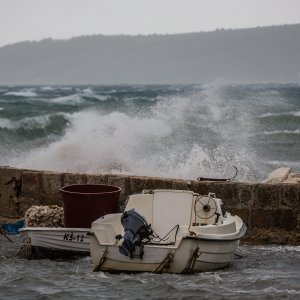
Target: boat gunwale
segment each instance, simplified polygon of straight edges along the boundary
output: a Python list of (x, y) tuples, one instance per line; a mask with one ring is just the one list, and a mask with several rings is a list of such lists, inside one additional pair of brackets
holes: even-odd
[[(182, 238), (185, 239), (191, 239), (205, 241), (215, 241), (219, 242), (230, 241), (234, 241), (239, 240), (245, 235), (247, 228), (247, 227), (243, 222), (243, 224), (240, 230), (234, 234), (238, 234), (237, 236), (233, 238), (227, 237), (224, 235), (222, 235), (226, 237), (222, 238), (213, 238), (211, 234), (210, 235), (209, 237), (201, 236), (186, 236)], [(232, 236), (233, 234), (228, 234), (228, 236), (230, 235)]]
[(90, 228), (80, 228), (62, 227), (26, 227), (19, 229), (19, 232), (38, 231), (47, 231), (56, 232), (73, 231), (86, 232), (90, 232)]

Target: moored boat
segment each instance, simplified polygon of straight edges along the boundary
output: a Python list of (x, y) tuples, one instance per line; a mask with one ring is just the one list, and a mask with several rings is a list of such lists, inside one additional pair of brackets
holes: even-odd
[[(48, 258), (52, 259), (61, 258), (70, 258), (90, 254), (89, 233), (92, 221), (99, 217), (107, 213), (114, 213), (118, 211), (120, 188), (115, 186), (100, 184), (75, 184), (62, 187), (61, 189), (64, 206), (64, 223), (65, 227), (36, 227), (28, 226), (21, 229), (20, 234), (24, 237), (24, 241), (19, 253), (20, 256), (30, 259), (35, 258)], [(46, 220), (51, 219), (51, 216), (46, 216)]]
[(95, 271), (123, 272), (190, 273), (224, 268), (229, 265), (237, 248), (239, 241), (246, 232), (246, 227), (241, 219), (237, 216), (222, 212), (222, 200), (217, 198), (212, 193), (202, 196), (191, 191), (175, 190), (153, 190), (130, 196), (124, 213), (110, 214), (105, 215), (92, 223), (90, 235), (90, 249)]
[(89, 232), (90, 228), (61, 228), (39, 227), (26, 227), (19, 230), (20, 234), (24, 237), (23, 245), (19, 252), (20, 256), (30, 259), (33, 258), (68, 258), (80, 256), (86, 256), (90, 254)]

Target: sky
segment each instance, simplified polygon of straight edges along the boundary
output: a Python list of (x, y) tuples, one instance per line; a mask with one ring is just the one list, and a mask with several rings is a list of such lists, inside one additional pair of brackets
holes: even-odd
[(40, 40), (46, 38), (66, 39), (77, 36), (96, 34), (112, 35), (121, 34), (165, 34), (206, 31), (210, 31), (220, 28), (229, 29), (300, 23), (300, 0), (0, 0), (0, 46), (26, 40)]

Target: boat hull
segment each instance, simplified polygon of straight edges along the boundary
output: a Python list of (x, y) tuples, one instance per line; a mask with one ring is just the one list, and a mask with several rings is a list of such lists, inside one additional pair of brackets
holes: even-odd
[(78, 256), (86, 256), (90, 254), (90, 246), (89, 229), (85, 228), (56, 228), (34, 227), (28, 227), (20, 230), (21, 235), (24, 237), (24, 242), (19, 252), (20, 256), (30, 259), (35, 258), (33, 259), (47, 258), (51, 259), (62, 258), (70, 258)]
[(140, 248), (138, 246), (135, 252), (133, 258), (128, 257), (121, 254), (117, 245), (100, 245), (95, 237), (91, 237), (91, 256), (95, 267), (94, 271), (125, 272), (143, 272), (166, 273), (191, 273), (214, 270), (224, 268), (228, 266), (232, 260), (235, 251), (238, 245), (239, 240), (216, 240), (216, 241), (197, 239), (190, 239), (184, 238), (180, 243), (179, 247), (160, 245), (144, 245), (144, 257), (141, 259), (139, 255)]

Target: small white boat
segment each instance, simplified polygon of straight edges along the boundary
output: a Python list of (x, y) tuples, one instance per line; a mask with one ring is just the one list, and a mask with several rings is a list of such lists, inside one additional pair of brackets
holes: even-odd
[(26, 227), (19, 230), (20, 234), (24, 238), (23, 245), (19, 251), (19, 255), (28, 259), (35, 258), (67, 258), (79, 256), (85, 256), (90, 254), (89, 228), (61, 228), (39, 227)]
[[(62, 193), (62, 197), (64, 204), (64, 223), (66, 227), (24, 227), (19, 231), (24, 238), (23, 245), (19, 251), (19, 255), (28, 259), (35, 258), (68, 258), (89, 255), (90, 251), (89, 233), (91, 224), (97, 217), (102, 216), (107, 212), (117, 212), (120, 193), (121, 189), (115, 186), (100, 184), (75, 184), (65, 186), (60, 189)], [(41, 205), (42, 211), (34, 210), (31, 218), (36, 221), (47, 220), (52, 217), (56, 213), (50, 208), (45, 209)]]
[(202, 196), (191, 191), (173, 190), (153, 190), (129, 197), (124, 214), (119, 213), (105, 215), (92, 223), (90, 235), (90, 249), (95, 271), (124, 272), (189, 273), (223, 268), (229, 265), (240, 240), (246, 232), (246, 227), (241, 219), (237, 216), (222, 212), (222, 201), (213, 194)]

